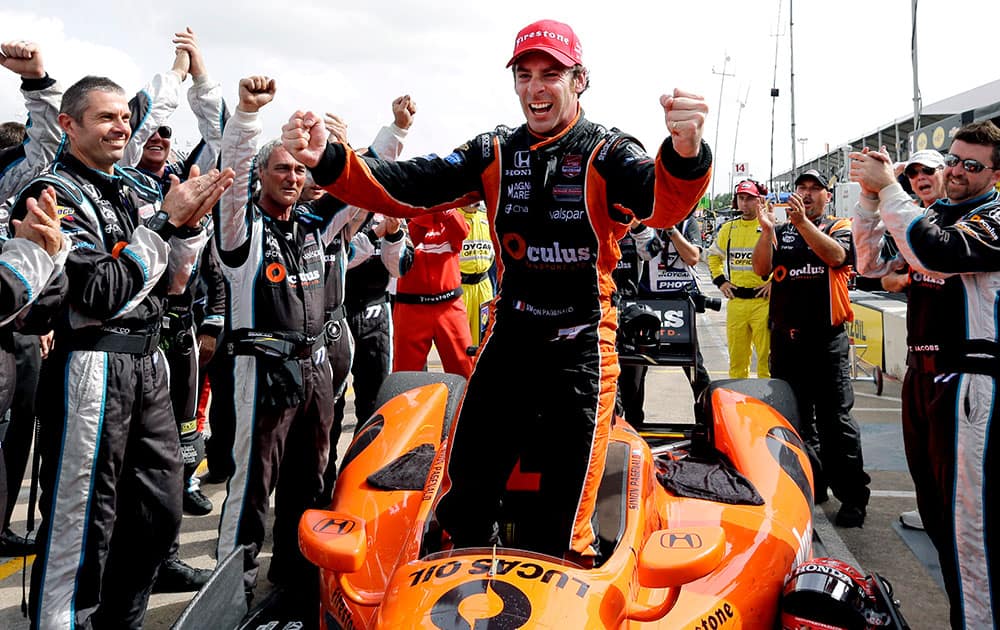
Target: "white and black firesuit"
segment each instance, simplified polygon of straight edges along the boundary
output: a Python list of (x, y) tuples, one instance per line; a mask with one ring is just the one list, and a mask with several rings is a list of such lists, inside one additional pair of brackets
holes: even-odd
[[(480, 546), (494, 540), (500, 500), (506, 480), (518, 459), (526, 433), (553, 447), (547, 454), (540, 488), (554, 515), (541, 523), (537, 549), (559, 556), (569, 551), (588, 556), (596, 536), (590, 521), (603, 468), (615, 402), (615, 382), (619, 373), (615, 344), (616, 313), (610, 299), (615, 286), (610, 276), (619, 258), (617, 243), (634, 217), (649, 219), (652, 225), (672, 225), (687, 215), (707, 185), (711, 157), (706, 144), (697, 158), (681, 159), (667, 139), (655, 163), (634, 139), (585, 120), (581, 113), (564, 132), (553, 138), (535, 138), (524, 125), (514, 130), (502, 127), (474, 138), (444, 158), (433, 156), (397, 162), (369, 161), (339, 143), (330, 145), (312, 175), (339, 199), (403, 218), (484, 201), (498, 254), (498, 297), (459, 416), (449, 437), (449, 464), (437, 515), (457, 547)], [(496, 383), (509, 383), (515, 373), (518, 396), (497, 394)]]
[[(201, 379), (199, 375), (194, 304), (199, 275), (204, 264), (215, 264), (214, 259), (207, 248), (184, 291), (168, 298), (161, 341), (170, 369), (170, 383), (171, 397), (180, 437), (186, 489), (197, 488), (197, 478), (193, 475), (205, 454), (204, 437), (197, 425), (196, 412)], [(217, 166), (223, 129), (229, 114), (226, 108), (219, 83), (202, 76), (195, 79), (188, 91), (188, 102), (195, 115), (202, 140), (182, 159), (166, 164), (160, 177), (137, 166), (137, 169), (158, 182), (163, 196), (169, 191), (171, 174), (182, 182), (187, 180), (192, 166), (197, 166), (203, 174)], [(176, 547), (170, 555), (176, 556)]]
[[(21, 78), (21, 90), (28, 115), (25, 142), (0, 151), (0, 240), (9, 237), (10, 205), (15, 195), (55, 157), (62, 140), (62, 132), (57, 120), (63, 90), (55, 80), (47, 75), (40, 79)], [(13, 533), (9, 529), (27, 466), (35, 427), (35, 415), (34, 403), (41, 362), (38, 336), (25, 334), (22, 328), (13, 335), (12, 343), (15, 366), (10, 376), (15, 382), (14, 400), (10, 404), (9, 420), (0, 443), (0, 453), (6, 473), (6, 503), (0, 503), (3, 515), (0, 525), (0, 546), (6, 547), (3, 540)], [(37, 331), (47, 333), (48, 329)]]
[(907, 310), (907, 366), (902, 393), (903, 435), (909, 469), (915, 485), (918, 508), (926, 531), (936, 546), (950, 605), (952, 628), (993, 628), (1000, 613), (996, 587), (1000, 574), (1000, 550), (993, 543), (998, 537), (997, 475), (993, 471), (1000, 463), (996, 442), (991, 439), (992, 425), (998, 415), (997, 379), (1000, 374), (1000, 326), (997, 313), (1000, 284), (1000, 195), (995, 191), (957, 204), (941, 199), (925, 210), (912, 201), (897, 183), (882, 189), (879, 201), (862, 198), (855, 210), (853, 228), (859, 273), (875, 277), (895, 266), (898, 260), (882, 256), (884, 236), (893, 235), (901, 257), (910, 265)]
[[(62, 273), (66, 258), (69, 252), (69, 241), (65, 238), (62, 250), (55, 256), (51, 256), (37, 244), (22, 238), (13, 238), (3, 241), (0, 256), (0, 416), (11, 406), (15, 383), (15, 363), (12, 334), (15, 328), (23, 329), (24, 322), (19, 321), (29, 307), (41, 298), (44, 303), (43, 307), (50, 313), (57, 309), (64, 296), (66, 288), (65, 278)], [(6, 494), (7, 489), (0, 485), (0, 494)]]
[(234, 356), (235, 466), (220, 520), (218, 557), (223, 558), (238, 545), (248, 545), (243, 585), (250, 591), (255, 586), (259, 564), (257, 557), (263, 545), (271, 491), (276, 493), (272, 554), (268, 577), (273, 583), (311, 588), (315, 587), (315, 568), (298, 551), (297, 524), (305, 509), (315, 507), (323, 489), (323, 477), (331, 451), (330, 436), (334, 404), (331, 366), (327, 358), (327, 306), (325, 249), (335, 234), (326, 231), (332, 216), (312, 213), (308, 206), (295, 206), (288, 222), (269, 217), (249, 195), (262, 126), (257, 114), (235, 110), (223, 135), (222, 165), (236, 170), (235, 184), (224, 193), (214, 220), (222, 269), (228, 283), (227, 326), (223, 351)]
[[(4, 201), (16, 194), (56, 156), (62, 140), (62, 131), (57, 122), (62, 93), (62, 89), (56, 80), (47, 75), (39, 79), (22, 78), (21, 90), (28, 115), (26, 126), (26, 139), (22, 144), (0, 152), (0, 201)], [(6, 238), (9, 233), (9, 207), (5, 206), (0, 209), (0, 238)]]
[(33, 627), (141, 627), (154, 576), (178, 530), (181, 513), (180, 496), (174, 489), (180, 484), (181, 468), (178, 437), (169, 399), (166, 365), (158, 344), (165, 297), (184, 289), (206, 239), (203, 232), (183, 228), (174, 231), (168, 223), (158, 233), (138, 223), (154, 215), (161, 201), (157, 184), (133, 169), (115, 168), (113, 176), (91, 169), (69, 154), (59, 157), (34, 180), (14, 205), (14, 217), (25, 214), (25, 196), (37, 196), (46, 185), (56, 188), (62, 230), (72, 241), (65, 272), (70, 283), (64, 313), (54, 322), (55, 347), (43, 367), (41, 380), (49, 387), (38, 402), (42, 455), (39, 542), (39, 557), (32, 568), (31, 611)]
[[(636, 231), (630, 230), (635, 246), (636, 264), (639, 268), (636, 298), (687, 298), (700, 296), (700, 291), (694, 269), (683, 260), (666, 231), (647, 228)], [(645, 365), (623, 365), (619, 385), (624, 417), (632, 424), (638, 426), (644, 422), (645, 379), (649, 367)], [(697, 343), (694, 348), (693, 365), (684, 367), (694, 395), (696, 415), (700, 415), (700, 398), (712, 381)], [(686, 240), (701, 249), (702, 241), (698, 222), (689, 217), (672, 229), (680, 230)]]

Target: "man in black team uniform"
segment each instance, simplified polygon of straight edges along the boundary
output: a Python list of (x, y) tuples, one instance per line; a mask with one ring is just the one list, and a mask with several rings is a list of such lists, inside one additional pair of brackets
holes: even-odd
[[(36, 324), (48, 331), (51, 316), (60, 306), (68, 288), (63, 269), (69, 250), (69, 239), (61, 233), (54, 195), (49, 190), (37, 200), (30, 199), (30, 209), (24, 221), (16, 225), (16, 237), (3, 240), (0, 256), (0, 416), (6, 414), (18, 392), (17, 379), (20, 366), (16, 366), (14, 331)], [(4, 547), (19, 547), (16, 555), (26, 555), (34, 551), (33, 541), (24, 542), (5, 536), (0, 541)], [(5, 454), (0, 450), (0, 506), (8, 504), (8, 488), (4, 484), (6, 474)], [(4, 555), (15, 550), (6, 548)], [(18, 487), (12, 490), (16, 498)], [(5, 521), (5, 528), (9, 521), (9, 513)]]
[[(318, 587), (317, 569), (300, 554), (297, 539), (298, 521), (305, 510), (316, 506), (323, 490), (323, 476), (334, 445), (330, 444), (334, 396), (327, 341), (333, 326), (328, 319), (325, 250), (337, 232), (333, 215), (323, 206), (303, 207), (298, 204), (307, 171), (275, 140), (257, 150), (263, 128), (257, 111), (272, 100), (276, 83), (266, 77), (256, 76), (240, 80), (240, 104), (227, 124), (223, 138), (222, 161), (238, 173), (234, 187), (224, 195), (215, 219), (220, 258), (229, 289), (224, 352), (234, 356), (235, 396), (228, 403), (236, 409), (235, 466), (220, 520), (218, 555), (222, 559), (238, 545), (247, 545), (243, 582), (249, 597), (256, 584), (271, 492), (275, 493), (272, 557), (267, 578), (292, 598), (306, 598)], [(254, 175), (260, 180), (260, 194), (249, 197)]]
[[(436, 515), (455, 547), (484, 546), (497, 541), (497, 518), (503, 489), (527, 436), (552, 451), (541, 474), (542, 501), (552, 507), (553, 517), (539, 524), (536, 550), (588, 564), (594, 562), (596, 536), (591, 522), (608, 446), (618, 372), (611, 274), (618, 261), (617, 244), (635, 217), (655, 227), (670, 227), (685, 218), (707, 187), (712, 157), (700, 134), (707, 109), (702, 98), (678, 90), (660, 99), (670, 134), (653, 160), (632, 137), (585, 120), (578, 99), (589, 83), (578, 38), (568, 25), (545, 19), (520, 31), (509, 65), (527, 124), (515, 129), (503, 127), (480, 135), (445, 156), (388, 162), (366, 159), (342, 144), (329, 144), (320, 116), (297, 111), (283, 129), (283, 140), (290, 153), (311, 168), (316, 181), (345, 202), (404, 218), (485, 201), (498, 257), (499, 296), (449, 441), (448, 466)], [(499, 382), (515, 389), (519, 396), (497, 394)], [(540, 436), (538, 426), (551, 431)]]
[[(354, 356), (351, 369), (356, 422), (355, 434), (374, 412), (377, 392), (390, 372), (392, 364), (392, 320), (388, 289), (390, 278), (399, 276), (406, 271), (407, 261), (412, 260), (412, 245), (408, 244), (400, 219), (370, 212), (360, 230), (371, 242), (374, 248), (372, 256), (357, 264), (348, 264), (345, 305), (348, 325), (355, 340)], [(339, 396), (334, 409), (338, 424), (343, 418), (346, 401), (344, 396)]]
[(753, 271), (761, 277), (772, 276), (769, 317), (771, 332), (771, 375), (789, 382), (796, 396), (803, 439), (812, 450), (816, 502), (822, 502), (829, 486), (841, 503), (835, 522), (841, 527), (861, 527), (866, 517), (870, 478), (864, 470), (859, 426), (851, 414), (854, 394), (849, 372), (849, 343), (844, 323), (853, 320), (847, 285), (853, 259), (850, 220), (824, 215), (831, 196), (825, 178), (815, 170), (807, 170), (795, 179), (795, 194), (789, 197), (788, 222), (776, 225), (773, 212), (765, 206), (759, 210), (758, 219), (762, 230), (753, 252)]
[(887, 154), (873, 152), (851, 153), (851, 179), (860, 183), (863, 191), (854, 215), (854, 232), (860, 272), (875, 275), (898, 266), (882, 256), (885, 238), (891, 234), (909, 270), (907, 321), (907, 367), (902, 390), (902, 416), (904, 444), (924, 528), (936, 547), (949, 600), (952, 628), (990, 628), (1000, 616), (1000, 604), (994, 588), (1000, 578), (997, 504), (997, 442), (991, 439), (993, 422), (997, 420), (997, 378), (1000, 373), (1000, 333), (997, 322), (997, 288), (1000, 284), (1000, 197), (995, 187), (1000, 180), (1000, 128), (987, 120), (960, 127), (943, 161), (946, 197), (925, 208), (911, 200), (894, 178)]
[(131, 134), (129, 105), (120, 87), (106, 78), (85, 77), (64, 92), (58, 121), (69, 140), (69, 149), (33, 180), (14, 205), (13, 217), (24, 216), (26, 199), (51, 186), (57, 197), (62, 230), (73, 242), (66, 266), (69, 288), (64, 314), (55, 323), (55, 348), (43, 367), (41, 380), (50, 386), (38, 402), (42, 459), (38, 561), (33, 565), (30, 613), (33, 627), (141, 627), (154, 577), (176, 535), (181, 515), (179, 440), (171, 409), (164, 358), (157, 348), (165, 297), (182, 290), (207, 238), (197, 225), (233, 180), (231, 172), (193, 176), (183, 184), (174, 178), (170, 193), (161, 201), (158, 185), (137, 171), (117, 166)]
[[(184, 479), (181, 487), (183, 512), (195, 515), (204, 515), (213, 511), (212, 503), (200, 489), (199, 479), (195, 473), (205, 454), (204, 438), (196, 419), (198, 396), (200, 392), (199, 359), (195, 325), (195, 294), (200, 274), (221, 274), (211, 248), (206, 246), (183, 293), (168, 296), (161, 345), (170, 368), (170, 391), (173, 410), (180, 437), (181, 453), (184, 464)], [(163, 195), (169, 191), (172, 175), (182, 181), (186, 180), (193, 165), (205, 170), (213, 168), (218, 160), (223, 125), (228, 116), (219, 84), (211, 80), (194, 33), (188, 29), (175, 35), (178, 49), (188, 53), (193, 84), (188, 91), (188, 100), (203, 138), (183, 159), (170, 162), (173, 130), (164, 124), (158, 127), (144, 146), (136, 168), (157, 182)], [(179, 538), (173, 544), (168, 558), (158, 573), (153, 592), (175, 592), (196, 591), (208, 581), (212, 571), (192, 567), (179, 558)]]

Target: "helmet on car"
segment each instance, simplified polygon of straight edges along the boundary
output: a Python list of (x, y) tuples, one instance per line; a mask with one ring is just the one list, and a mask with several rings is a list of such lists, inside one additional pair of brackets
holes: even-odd
[(869, 582), (857, 569), (839, 560), (824, 557), (813, 559), (794, 568), (785, 584), (781, 601), (781, 626), (783, 630), (829, 630), (833, 628), (848, 630), (865, 630), (869, 627), (868, 618), (874, 599)]
[(619, 315), (619, 328), (618, 339), (619, 351), (625, 354), (635, 354), (656, 352), (659, 344), (658, 337), (661, 326), (660, 317), (651, 309), (647, 306), (635, 303), (623, 307)]

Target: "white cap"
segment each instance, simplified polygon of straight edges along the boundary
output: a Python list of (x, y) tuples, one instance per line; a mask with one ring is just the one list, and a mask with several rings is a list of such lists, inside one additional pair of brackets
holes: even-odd
[(943, 155), (936, 150), (926, 149), (920, 150), (912, 154), (904, 166), (908, 167), (912, 164), (918, 164), (937, 169), (945, 167)]

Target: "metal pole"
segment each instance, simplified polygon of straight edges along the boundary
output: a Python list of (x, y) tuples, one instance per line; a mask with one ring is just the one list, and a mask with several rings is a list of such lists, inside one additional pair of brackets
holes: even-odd
[[(737, 102), (739, 106), (734, 137), (734, 144), (732, 156), (733, 165), (732, 169), (735, 169), (736, 157), (736, 152), (739, 136), (739, 132), (740, 120), (742, 111), (746, 104), (749, 94), (749, 85), (748, 83), (746, 95), (742, 101), (738, 100)], [(734, 190), (734, 170), (731, 170), (730, 185), (729, 189), (730, 191)]]
[(780, 27), (781, 13), (781, 0), (778, 0), (778, 6), (777, 25), (773, 36), (775, 39), (775, 48), (773, 74), (771, 93), (772, 100), (771, 119), (770, 152), (770, 165), (768, 183), (769, 190), (774, 191), (774, 186), (773, 180), (774, 174), (774, 143), (775, 113), (776, 101), (779, 94), (779, 90), (777, 86), (777, 67), (779, 48)]
[(791, 137), (792, 167), (791, 170), (794, 180), (795, 172), (797, 167), (795, 155), (797, 150), (795, 146), (796, 140), (795, 105), (794, 88), (794, 54), (793, 31), (794, 22), (793, 19), (793, 0), (789, 0), (789, 32), (790, 54), (790, 98), (791, 106), (790, 113), (791, 127), (790, 125)]
[(912, 62), (913, 84), (913, 130), (916, 131), (920, 125), (920, 115), (922, 107), (922, 100), (920, 92), (918, 76), (918, 58), (917, 35), (917, 8), (918, 0), (912, 0), (911, 11), (912, 32), (911, 49)]
[[(716, 113), (717, 119), (715, 137), (712, 148), (713, 160), (718, 160), (718, 155), (717, 150), (719, 135), (719, 124), (721, 120), (721, 108), (725, 77), (736, 75), (726, 73), (726, 68), (727, 64), (730, 59), (729, 55), (725, 53), (724, 65), (721, 73), (712, 69), (713, 74), (721, 75), (720, 88), (719, 106)], [(715, 182), (716, 178), (713, 170), (713, 174), (711, 181), (710, 204), (714, 215), (715, 207)]]

